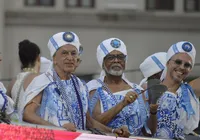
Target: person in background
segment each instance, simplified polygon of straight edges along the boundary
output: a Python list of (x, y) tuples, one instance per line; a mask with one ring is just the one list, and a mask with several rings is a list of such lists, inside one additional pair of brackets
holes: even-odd
[(159, 53), (155, 53), (149, 56), (141, 63), (139, 67), (144, 77), (144, 78), (140, 83), (139, 85), (145, 89), (147, 88), (147, 84), (148, 80), (153, 79), (160, 79), (162, 73), (165, 67), (166, 63), (166, 57), (167, 53), (165, 52), (157, 52)]
[(20, 42), (18, 48), (18, 53), (21, 64), (21, 71), (11, 82), (8, 88), (7, 95), (11, 97), (12, 98), (14, 102), (14, 106), (15, 112), (13, 115), (11, 119), (12, 119), (15, 121), (22, 121), (22, 108), (21, 108), (24, 101), (24, 94), (25, 90), (28, 85), (26, 84), (28, 80), (30, 83), (35, 76), (39, 74), (40, 66), (40, 49), (38, 45), (28, 40), (24, 40)]
[(41, 74), (46, 72), (51, 66), (52, 65), (52, 61), (44, 57), (40, 57), (40, 64), (41, 62), (40, 67), (40, 72)]

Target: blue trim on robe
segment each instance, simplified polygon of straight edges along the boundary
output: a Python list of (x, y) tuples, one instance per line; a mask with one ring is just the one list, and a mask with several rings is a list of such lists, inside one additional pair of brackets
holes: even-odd
[[(187, 119), (189, 119), (191, 115), (194, 115), (195, 113), (192, 107), (188, 90), (189, 89), (192, 95), (194, 94), (193, 90), (189, 87), (189, 85), (181, 83), (181, 94), (177, 94), (177, 96), (173, 95), (173, 93), (167, 92), (165, 92), (163, 96), (159, 99), (159, 104), (157, 116), (158, 120), (157, 131), (155, 135), (157, 137), (174, 139), (175, 138), (184, 138), (184, 122), (179, 122), (181, 111), (186, 111), (187, 115)], [(178, 121), (179, 123), (176, 122)]]
[[(143, 107), (145, 107), (139, 104), (144, 104), (144, 102), (136, 100), (136, 101), (125, 107), (112, 121), (106, 125), (112, 128), (116, 128), (120, 127), (124, 125), (127, 126), (131, 134), (136, 135), (142, 135), (141, 130), (144, 125), (146, 120), (141, 118), (141, 116), (147, 116), (147, 115), (145, 112), (147, 111), (142, 111), (143, 115), (142, 113), (141, 115), (141, 109), (144, 110)], [(110, 94), (101, 87), (99, 87), (94, 94), (90, 99), (90, 103), (89, 108), (91, 114), (98, 100), (101, 100), (103, 108), (103, 112), (105, 112), (107, 111), (120, 102), (124, 99), (124, 96), (120, 95)], [(137, 92), (139, 93), (140, 91), (135, 84), (133, 89)], [(102, 80), (100, 83), (102, 84)]]

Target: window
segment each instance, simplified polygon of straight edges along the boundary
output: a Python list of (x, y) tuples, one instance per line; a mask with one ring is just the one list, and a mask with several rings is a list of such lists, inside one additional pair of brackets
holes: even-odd
[(200, 11), (200, 0), (184, 0), (184, 11), (187, 12), (195, 12)]
[(146, 0), (146, 8), (148, 11), (163, 10), (171, 11), (174, 10), (174, 0)]
[(55, 2), (54, 0), (25, 0), (25, 5), (28, 6), (54, 6)]
[(93, 8), (95, 4), (95, 0), (65, 0), (66, 7), (78, 7), (89, 8)]

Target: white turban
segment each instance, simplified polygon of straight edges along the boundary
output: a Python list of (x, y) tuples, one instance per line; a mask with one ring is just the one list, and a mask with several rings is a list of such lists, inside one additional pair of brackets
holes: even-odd
[(155, 53), (147, 57), (140, 65), (140, 67), (139, 67), (142, 73), (145, 78), (140, 82), (140, 86), (151, 76), (155, 74), (160, 72), (165, 69), (166, 61), (166, 57), (167, 53), (165, 52), (157, 52), (159, 53)]
[[(192, 61), (192, 67), (194, 66), (195, 62), (196, 50), (193, 44), (187, 41), (183, 41), (179, 42), (175, 44), (172, 45), (169, 49), (167, 53), (167, 58), (166, 62), (168, 62), (175, 54), (182, 53), (186, 53), (191, 57)], [(167, 69), (166, 67), (162, 74), (161, 79), (162, 81), (166, 76)]]
[(40, 57), (40, 64), (41, 62), (40, 69), (40, 73), (43, 73), (47, 71), (50, 67), (52, 63), (53, 62), (48, 59), (44, 57)]
[(81, 45), (79, 39), (79, 37), (73, 32), (60, 32), (56, 34), (55, 34), (50, 38), (48, 43), (48, 47), (50, 51), (51, 57), (53, 57), (53, 56), (59, 48), (63, 46), (63, 45), (67, 45), (68, 44), (72, 45), (76, 47), (79, 53), (83, 52), (82, 51)]
[(126, 44), (125, 46), (124, 42), (117, 38), (112, 38), (104, 40), (101, 44), (100, 42), (100, 44), (97, 48), (97, 52), (96, 54), (98, 62), (101, 68), (102, 68), (104, 57), (110, 53), (111, 52), (115, 50), (119, 51), (125, 55), (127, 55)]

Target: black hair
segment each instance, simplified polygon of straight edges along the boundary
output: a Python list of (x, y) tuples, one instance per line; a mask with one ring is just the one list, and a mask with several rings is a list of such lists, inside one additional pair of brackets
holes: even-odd
[(36, 60), (40, 54), (40, 48), (34, 43), (26, 39), (27, 40), (24, 40), (20, 42), (19, 41), (19, 45), (18, 47), (19, 51), (18, 52), (21, 63), (21, 69), (30, 67), (34, 67)]

